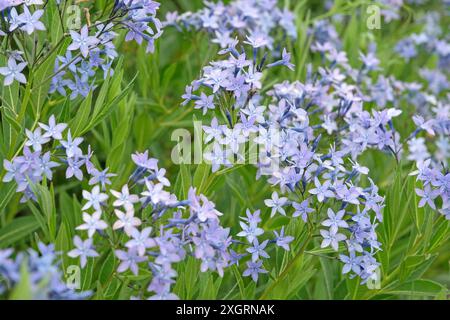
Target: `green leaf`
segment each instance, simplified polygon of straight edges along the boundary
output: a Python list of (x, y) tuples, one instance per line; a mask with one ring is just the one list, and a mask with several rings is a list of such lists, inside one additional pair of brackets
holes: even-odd
[(36, 206), (32, 202), (28, 202), (27, 204), (37, 221), (40, 227), (43, 231), (47, 240), (49, 241), (51, 238), (46, 219), (45, 218), (45, 217)]
[(186, 164), (182, 163), (179, 166), (179, 172), (177, 178), (177, 180), (175, 186), (177, 196), (184, 199), (188, 197), (187, 196), (190, 186), (192, 185), (191, 180), (190, 166)]
[(53, 188), (51, 185), (50, 190), (46, 187), (38, 184), (32, 184), (31, 187), (33, 191), (37, 196), (37, 200), (42, 212), (44, 215), (48, 229), (48, 234), (51, 238), (48, 240), (54, 241), (56, 237), (57, 228), (56, 223), (57, 225), (56, 209), (54, 199), (54, 193)]
[[(48, 94), (51, 82), (50, 80), (52, 75), (54, 71), (54, 66), (56, 57), (62, 49), (62, 47), (58, 50), (56, 50), (47, 57), (44, 62), (37, 67), (32, 75), (31, 83), (32, 83), (30, 100), (33, 110), (34, 116), (39, 117), (40, 116), (45, 100)], [(21, 114), (25, 114), (24, 110), (26, 110), (27, 106), (23, 104), (20, 109), (22, 109)]]
[(442, 245), (447, 242), (450, 236), (449, 228), (450, 222), (442, 217), (440, 217), (436, 222), (436, 224), (438, 224), (437, 230), (433, 232), (433, 234), (431, 238), (429, 247), (429, 251), (432, 252), (437, 249)]
[(90, 116), (92, 100), (92, 91), (90, 91), (88, 95), (83, 101), (77, 111), (76, 114), (75, 118), (71, 121), (70, 125), (72, 137), (76, 137), (80, 135), (84, 132), (86, 127), (90, 120)]
[(115, 270), (115, 256), (113, 251), (111, 251), (107, 256), (102, 265), (99, 271), (98, 276), (100, 283), (105, 284), (110, 278)]
[(195, 171), (193, 181), (193, 186), (197, 188), (198, 193), (203, 193), (205, 189), (203, 189), (206, 185), (207, 180), (211, 171), (211, 166), (205, 163), (202, 163), (198, 165), (196, 170)]
[(5, 247), (9, 246), (26, 237), (39, 228), (39, 224), (34, 216), (28, 216), (24, 217), (20, 217), (15, 219), (10, 223), (4, 227), (0, 229), (0, 247), (4, 248)]
[(407, 282), (400, 285), (395, 288), (385, 291), (383, 293), (399, 295), (416, 296), (435, 296), (441, 293), (441, 291), (446, 289), (444, 286), (436, 282), (429, 280), (425, 280), (422, 279), (418, 280)]
[(18, 283), (12, 291), (9, 297), (10, 300), (30, 300), (33, 298), (32, 289), (30, 278), (30, 275), (28, 271), (27, 261), (26, 260), (21, 264), (20, 271), (20, 279)]
[(16, 187), (14, 183), (8, 183), (6, 184), (2, 184), (0, 187), (0, 216), (4, 210), (15, 193), (15, 189)]

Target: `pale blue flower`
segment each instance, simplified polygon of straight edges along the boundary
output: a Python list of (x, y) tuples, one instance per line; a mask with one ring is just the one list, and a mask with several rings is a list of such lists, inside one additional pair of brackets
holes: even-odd
[(97, 184), (96, 186), (94, 186), (91, 192), (89, 192), (85, 190), (82, 191), (83, 198), (87, 200), (86, 204), (82, 207), (82, 210), (86, 210), (90, 208), (92, 206), (94, 210), (99, 211), (101, 210), (101, 204), (108, 199), (108, 195), (100, 192), (100, 188)]
[(278, 212), (283, 215), (287, 215), (283, 207), (287, 204), (288, 200), (286, 197), (279, 197), (277, 192), (275, 190), (272, 194), (272, 195), (271, 199), (268, 199), (264, 200), (265, 205), (270, 208), (271, 208), (271, 217), (272, 217)]
[(323, 240), (321, 244), (321, 248), (325, 248), (331, 245), (332, 248), (336, 251), (338, 251), (339, 246), (339, 242), (346, 240), (348, 238), (343, 234), (325, 230), (320, 230), (320, 233), (323, 238)]
[(143, 231), (138, 231), (137, 229), (133, 229), (130, 233), (132, 239), (128, 241), (125, 245), (127, 247), (136, 249), (140, 257), (145, 255), (146, 248), (150, 248), (156, 246), (156, 243), (154, 239), (150, 237), (150, 236), (152, 229), (151, 227), (147, 227), (142, 230)]
[(36, 128), (33, 133), (29, 130), (27, 128), (25, 132), (27, 137), (28, 138), (25, 143), (26, 146), (32, 146), (35, 151), (41, 151), (42, 149), (42, 145), (48, 142), (49, 140), (50, 139), (41, 134), (41, 128)]
[(35, 30), (42, 30), (40, 31), (46, 30), (46, 29), (43, 23), (39, 20), (44, 13), (44, 10), (37, 10), (31, 14), (27, 6), (23, 6), (23, 8), (24, 12), (18, 17), (19, 21), (21, 22), (20, 29), (26, 31), (28, 35), (32, 34)]
[(263, 274), (268, 273), (268, 271), (262, 268), (262, 260), (260, 260), (256, 262), (250, 261), (247, 262), (247, 269), (243, 272), (243, 276), (251, 276), (254, 282), (257, 282), (259, 275), (259, 274)]
[(309, 200), (307, 199), (299, 203), (293, 202), (292, 204), (295, 210), (294, 214), (291, 216), (296, 217), (301, 216), (303, 221), (306, 222), (307, 222), (309, 213), (314, 212), (314, 209), (310, 208), (309, 207)]
[(39, 125), (45, 132), (42, 137), (48, 138), (52, 138), (57, 140), (61, 140), (62, 138), (62, 132), (67, 128), (67, 124), (63, 123), (56, 124), (55, 115), (51, 115), (49, 119), (49, 121), (48, 125), (41, 123), (39, 123)]
[(285, 236), (284, 233), (284, 225), (281, 229), (279, 235), (277, 231), (274, 231), (276, 244), (277, 246), (281, 247), (287, 251), (291, 250), (290, 249), (288, 244), (294, 240), (294, 237), (290, 236)]
[(268, 243), (268, 239), (264, 241), (260, 244), (257, 238), (255, 238), (253, 242), (253, 246), (247, 249), (246, 251), (250, 253), (252, 256), (252, 261), (255, 262), (261, 258), (259, 257), (268, 258), (270, 257), (264, 249), (265, 249)]
[(86, 230), (88, 233), (88, 238), (92, 238), (96, 231), (105, 229), (108, 227), (107, 223), (103, 220), (101, 220), (101, 216), (102, 212), (100, 211), (96, 211), (92, 215), (86, 214), (88, 213), (83, 212), (83, 218), (84, 224), (79, 225), (81, 226), (76, 227), (77, 230)]
[(27, 81), (23, 73), (21, 73), (23, 69), (27, 66), (27, 62), (22, 62), (18, 64), (17, 64), (15, 59), (9, 57), (8, 62), (8, 66), (6, 67), (0, 67), (0, 74), (4, 76), (5, 76), (4, 83), (5, 86), (8, 86), (12, 84), (14, 80), (16, 80), (21, 83), (25, 84), (28, 82)]
[(349, 227), (346, 221), (342, 220), (345, 214), (345, 210), (341, 210), (336, 213), (330, 208), (328, 208), (327, 215), (328, 215), (328, 219), (324, 220), (322, 223), (323, 226), (330, 227), (330, 231), (334, 233), (338, 232), (338, 228), (347, 228)]
[(126, 270), (130, 269), (134, 275), (138, 275), (139, 271), (139, 269), (138, 264), (147, 260), (146, 256), (142, 257), (138, 255), (137, 250), (136, 248), (132, 248), (127, 251), (128, 252), (121, 250), (115, 250), (115, 254), (121, 261), (117, 270), (117, 272), (121, 273), (126, 271)]
[(89, 36), (89, 30), (87, 25), (84, 25), (80, 31), (80, 33), (78, 33), (72, 30), (70, 30), (70, 34), (72, 38), (72, 43), (68, 48), (68, 50), (72, 51), (76, 50), (80, 50), (81, 53), (83, 57), (87, 57), (89, 54), (89, 50), (91, 50), (98, 44), (100, 40), (94, 36)]
[(80, 257), (80, 264), (83, 269), (85, 267), (87, 263), (87, 259), (90, 257), (96, 257), (100, 255), (93, 249), (92, 242), (93, 244), (93, 242), (91, 238), (89, 238), (84, 241), (78, 236), (75, 236), (73, 240), (76, 248), (68, 252), (68, 256), (73, 258)]

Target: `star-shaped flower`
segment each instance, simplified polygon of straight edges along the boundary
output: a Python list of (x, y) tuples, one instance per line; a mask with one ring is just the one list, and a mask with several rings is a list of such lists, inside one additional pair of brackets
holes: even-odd
[(8, 62), (8, 66), (6, 67), (0, 67), (0, 74), (4, 76), (5, 76), (4, 82), (4, 86), (8, 86), (12, 84), (14, 80), (16, 80), (21, 83), (25, 84), (27, 82), (26, 78), (23, 73), (20, 72), (25, 68), (27, 64), (26, 62), (22, 62), (18, 64), (17, 64), (15, 59), (9, 57)]
[(87, 230), (89, 239), (90, 238), (92, 238), (94, 234), (97, 230), (103, 230), (107, 228), (108, 226), (106, 222), (102, 220), (101, 219), (101, 211), (96, 211), (92, 215), (86, 214), (88, 213), (83, 212), (83, 220), (85, 223), (81, 225), (76, 228), (78, 230)]
[(70, 32), (72, 39), (72, 43), (68, 48), (68, 50), (72, 51), (76, 50), (80, 50), (81, 54), (86, 58), (89, 54), (89, 50), (93, 50), (91, 49), (96, 46), (100, 41), (100, 40), (93, 36), (89, 36), (89, 31), (87, 25), (86, 25), (81, 29), (80, 33), (78, 33), (72, 30)]
[(86, 265), (88, 256), (89, 257), (97, 257), (98, 253), (94, 250), (92, 244), (93, 240), (90, 238), (84, 241), (78, 236), (74, 236), (74, 243), (76, 247), (76, 248), (68, 252), (68, 256), (73, 258), (80, 257), (80, 264), (82, 268)]
[(100, 188), (97, 184), (97, 186), (94, 186), (91, 192), (89, 192), (85, 190), (82, 191), (83, 198), (87, 200), (87, 203), (83, 206), (82, 210), (86, 210), (92, 207), (97, 211), (101, 211), (101, 203), (108, 199), (108, 195), (103, 193), (100, 193)]

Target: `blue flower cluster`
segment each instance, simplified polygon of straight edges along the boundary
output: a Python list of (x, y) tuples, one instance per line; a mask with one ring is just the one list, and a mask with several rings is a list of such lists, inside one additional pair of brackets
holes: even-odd
[[(417, 169), (409, 174), (412, 175), (417, 175), (417, 181), (421, 181), (421, 185), (416, 188), (416, 194), (421, 198), (418, 205), (422, 208), (426, 204), (434, 210), (439, 211), (448, 221), (450, 218), (450, 174), (449, 170), (450, 148), (450, 95), (438, 101), (433, 95), (427, 94), (427, 98), (420, 111), (425, 116), (415, 115), (413, 118), (416, 128), (407, 139), (408, 152), (407, 159), (416, 162)], [(429, 149), (434, 148), (433, 154)], [(436, 203), (440, 204), (440, 208), (437, 207)], [(436, 202), (440, 197), (441, 201)]]
[[(169, 291), (174, 282), (177, 274), (172, 265), (183, 260), (190, 255), (201, 260), (201, 271), (216, 271), (221, 275), (231, 259), (228, 247), (231, 243), (230, 230), (219, 225), (219, 217), (223, 214), (215, 209), (215, 205), (202, 194), (198, 195), (194, 188), (189, 189), (187, 200), (178, 200), (175, 195), (165, 190), (171, 184), (165, 176), (166, 170), (158, 167), (157, 160), (149, 157), (147, 152), (133, 154), (132, 158), (137, 167), (129, 178), (129, 182), (122, 187), (120, 191), (110, 190), (102, 192), (98, 184), (90, 191), (84, 190), (83, 223), (76, 228), (87, 233), (86, 241), (77, 235), (74, 239), (75, 248), (68, 253), (69, 257), (79, 258), (82, 268), (86, 265), (88, 258), (99, 256), (94, 247), (94, 238), (96, 243), (105, 242), (115, 248), (115, 255), (120, 261), (116, 272), (123, 273), (129, 271), (136, 276), (142, 269), (151, 271), (153, 276), (147, 291), (154, 292), (150, 299), (177, 299), (176, 295)], [(112, 203), (113, 209), (109, 209), (108, 200)]]
[(86, 171), (91, 177), (88, 184), (94, 184), (101, 183), (103, 186), (111, 182), (107, 179), (113, 175), (107, 172), (107, 169), (102, 171), (97, 170), (91, 160), (93, 154), (89, 145), (88, 151), (85, 155), (79, 146), (84, 140), (80, 137), (72, 137), (69, 129), (65, 139), (62, 135), (68, 125), (64, 123), (56, 123), (54, 115), (50, 116), (48, 124), (38, 123), (39, 126), (33, 130), (26, 130), (26, 135), (27, 139), (24, 141), (23, 154), (15, 157), (10, 160), (4, 159), (3, 166), (7, 172), (3, 178), (3, 182), (9, 182), (13, 180), (17, 183), (17, 187), (16, 191), (24, 194), (21, 200), (23, 202), (32, 199), (36, 200), (36, 195), (33, 190), (33, 185), (39, 183), (45, 179), (49, 181), (53, 179), (53, 169), (63, 164), (66, 168), (65, 177), (68, 179), (74, 177), (81, 181), (83, 177), (82, 167), (85, 167)]
[[(363, 97), (356, 86), (343, 81), (355, 71), (348, 65), (345, 53), (337, 50), (331, 45), (324, 54), (330, 62), (330, 68), (320, 68), (314, 75), (310, 74), (306, 82), (286, 82), (277, 84), (266, 94), (261, 94), (261, 80), (266, 54), (259, 61), (255, 53), (253, 60), (247, 60), (245, 50), (237, 52), (237, 41), (220, 52), (228, 55), (228, 59), (214, 62), (203, 69), (202, 77), (186, 89), (183, 105), (194, 100), (194, 107), (206, 112), (219, 110), (224, 120), (223, 125), (214, 117), (210, 126), (204, 126), (205, 142), (210, 144), (209, 152), (205, 154), (205, 159), (211, 162), (213, 171), (217, 171), (222, 165), (231, 166), (235, 158), (245, 160), (245, 143), (255, 143), (258, 147), (258, 176), (266, 175), (270, 184), (281, 192), (275, 191), (265, 204), (271, 211), (271, 217), (278, 213), (285, 216), (292, 207), (294, 217), (301, 217), (305, 222), (309, 220), (312, 212), (316, 212), (313, 221), (320, 219), (322, 207), (326, 204), (328, 208), (327, 217), (320, 225), (329, 228), (320, 230), (323, 248), (330, 246), (337, 252), (342, 242), (348, 250), (350, 256), (340, 256), (344, 260), (352, 255), (359, 264), (352, 269), (364, 282), (370, 279), (376, 279), (378, 264), (374, 256), (380, 247), (375, 230), (378, 221), (382, 220), (383, 197), (379, 195), (375, 184), (365, 187), (359, 186), (360, 176), (368, 174), (368, 169), (358, 164), (355, 158), (368, 148), (376, 148), (396, 153), (397, 147), (391, 120), (400, 113), (397, 109), (374, 110), (371, 114), (363, 109)], [(261, 260), (269, 257), (265, 249), (269, 242), (288, 250), (293, 237), (284, 235), (284, 228), (271, 240), (258, 240), (265, 231), (258, 226), (259, 212), (248, 213), (241, 223), (242, 231), (237, 235), (247, 239), (249, 247), (246, 252), (234, 254), (236, 262), (248, 255), (252, 257), (244, 274), (250, 276), (256, 281), (259, 273), (266, 273)], [(321, 148), (321, 136), (338, 132), (335, 143), (340, 145), (340, 150), (333, 146), (328, 150)], [(289, 61), (289, 54), (285, 51), (281, 60), (266, 66), (284, 65), (293, 68)], [(201, 87), (212, 91), (212, 95), (191, 93)], [(250, 76), (255, 64), (258, 73), (257, 82), (251, 81), (256, 77)], [(251, 52), (259, 53), (252, 43), (245, 42)], [(241, 77), (239, 84), (230, 83), (230, 77), (235, 82)], [(310, 124), (314, 121), (320, 120), (318, 125)], [(269, 107), (261, 103), (268, 100)], [(376, 63), (371, 62), (372, 70)]]
[[(155, 48), (155, 40), (162, 35), (162, 24), (156, 16), (160, 3), (150, 0), (116, 0), (107, 19), (103, 21), (97, 21), (93, 24), (88, 20), (88, 24), (82, 26), (80, 30), (68, 30), (55, 47), (49, 50), (54, 50), (65, 43), (66, 37), (70, 34), (71, 42), (63, 56), (57, 56), (54, 68), (54, 73), (51, 79), (50, 93), (57, 92), (63, 96), (70, 95), (70, 99), (74, 99), (79, 96), (86, 97), (90, 91), (96, 87), (97, 80), (97, 70), (102, 70), (104, 79), (113, 73), (113, 62), (119, 56), (113, 42), (118, 35), (116, 31), (122, 29), (127, 29), (125, 41), (135, 41), (139, 44), (146, 43), (146, 52), (153, 52)], [(24, 33), (28, 36), (37, 31), (47, 30), (45, 26), (40, 20), (44, 12), (43, 8), (32, 11), (36, 6), (44, 5), (43, 0), (31, 0), (27, 1), (4, 1), (0, 2), (1, 19), (6, 27), (6, 31), (0, 30), (0, 36), (11, 36), (17, 33)], [(30, 62), (25, 60), (23, 52), (16, 50), (11, 50), (4, 52), (8, 58), (7, 65), (0, 68), (0, 74), (4, 76), (4, 85), (9, 86), (15, 81), (23, 84), (27, 83), (24, 70)], [(61, 16), (63, 8), (58, 0), (57, 4)]]
[(13, 249), (8, 249), (0, 250), (0, 297), (10, 294), (19, 283), (25, 279), (29, 279), (30, 293), (32, 299), (43, 300), (75, 300), (84, 299), (90, 296), (91, 292), (78, 292), (64, 282), (64, 276), (59, 266), (60, 262), (60, 254), (55, 252), (54, 245), (47, 246), (39, 242), (37, 250), (30, 249), (26, 252), (20, 252), (15, 254)]
[[(202, 77), (186, 88), (183, 105), (194, 100), (194, 108), (222, 115), (223, 123), (214, 116), (210, 126), (203, 126), (209, 150), (204, 156), (212, 165), (213, 172), (240, 161), (246, 161), (245, 145), (253, 142), (259, 145), (258, 177), (269, 174), (268, 182), (281, 191), (281, 197), (277, 190), (264, 202), (271, 211), (271, 217), (278, 213), (286, 216), (289, 206), (294, 209), (293, 217), (301, 216), (306, 223), (314, 211), (320, 218), (322, 206), (327, 205), (327, 218), (322, 220), (320, 225), (329, 229), (320, 229), (323, 248), (330, 246), (337, 251), (341, 242), (345, 244), (349, 255), (339, 254), (344, 265), (343, 273), (352, 272), (361, 277), (363, 283), (370, 279), (376, 280), (378, 264), (374, 255), (380, 248), (375, 228), (382, 219), (383, 198), (378, 193), (378, 187), (370, 180), (370, 186), (359, 186), (360, 176), (367, 175), (369, 170), (358, 163), (357, 159), (366, 149), (373, 148), (392, 154), (399, 162), (407, 145), (406, 159), (418, 161), (418, 180), (423, 181), (424, 189), (415, 189), (420, 198), (419, 206), (429, 205), (436, 210), (435, 199), (441, 198), (442, 207), (438, 210), (448, 219), (449, 207), (449, 174), (448, 170), (450, 122), (448, 96), (437, 98), (449, 87), (447, 76), (439, 70), (422, 69), (420, 73), (428, 86), (424, 91), (421, 84), (404, 82), (384, 74), (376, 54), (376, 48), (372, 45), (366, 54), (360, 53), (361, 65), (357, 70), (349, 64), (346, 53), (341, 50), (341, 42), (333, 25), (326, 19), (314, 23), (309, 32), (315, 41), (311, 49), (321, 55), (322, 65), (315, 73), (309, 65), (305, 82), (286, 82), (277, 84), (265, 95), (260, 92), (266, 55), (258, 62), (258, 42), (234, 40), (222, 46), (221, 54), (230, 54), (227, 60), (215, 61), (203, 69)], [(258, 240), (265, 231), (258, 226), (259, 210), (254, 216), (248, 211), (241, 224), (242, 230), (238, 235), (247, 239), (250, 247), (245, 254), (234, 253), (236, 261), (251, 253), (252, 258), (244, 275), (251, 275), (256, 282), (259, 273), (266, 273), (261, 260), (268, 257), (265, 247), (276, 240)], [(416, 106), (419, 112), (413, 119), (418, 128), (403, 141), (394, 126), (394, 118), (401, 114), (400, 105), (405, 101)], [(447, 42), (429, 36), (428, 47), (431, 53), (437, 53), (441, 66), (447, 59)], [(422, 132), (437, 138), (434, 159), (430, 158), (424, 138), (417, 135)], [(266, 66), (283, 65), (293, 68), (289, 61), (288, 54), (284, 51), (282, 60)], [(323, 149), (321, 141), (332, 135), (333, 143), (329, 150)], [(238, 52), (239, 46), (251, 45), (253, 58), (248, 60), (245, 48)], [(386, 18), (398, 18), (397, 13), (385, 11)], [(202, 87), (213, 93), (193, 94)], [(368, 111), (363, 107), (370, 103), (378, 107)], [(236, 79), (242, 74), (241, 80), (231, 84), (228, 78)], [(285, 243), (287, 248), (291, 240), (289, 236)]]
[[(291, 11), (278, 9), (276, 0), (235, 0), (228, 4), (206, 2), (203, 10), (181, 14), (169, 13), (162, 24), (156, 17), (159, 3), (149, 0), (116, 0), (109, 19), (70, 32), (71, 42), (65, 55), (57, 58), (51, 91), (74, 98), (87, 95), (96, 85), (97, 69), (102, 69), (105, 77), (112, 73), (112, 63), (118, 57), (113, 41), (119, 28), (127, 29), (126, 41), (146, 42), (148, 52), (154, 51), (154, 41), (162, 34), (162, 27), (172, 25), (179, 29), (206, 30), (220, 47), (220, 58), (204, 67), (199, 78), (186, 87), (182, 105), (191, 104), (211, 120), (211, 125), (202, 127), (207, 148), (204, 156), (214, 171), (248, 161), (257, 167), (256, 180), (265, 177), (273, 192), (264, 202), (265, 208), (252, 212), (249, 208), (239, 220), (240, 228), (236, 235), (219, 223), (222, 214), (208, 198), (191, 187), (183, 200), (171, 192), (165, 169), (158, 166), (158, 160), (150, 157), (148, 151), (132, 154), (136, 168), (119, 191), (110, 189), (112, 173), (94, 167), (90, 146), (86, 154), (81, 149), (83, 138), (73, 136), (65, 123), (57, 123), (54, 116), (26, 131), (23, 152), (3, 164), (7, 172), (2, 181), (17, 183), (17, 191), (24, 194), (22, 201), (37, 199), (32, 185), (53, 179), (53, 169), (64, 164), (66, 178), (83, 179), (87, 173), (89, 187), (82, 191), (82, 223), (76, 228), (80, 233), (73, 238), (74, 248), (67, 253), (69, 257), (79, 259), (81, 267), (86, 267), (89, 260), (100, 256), (96, 247), (109, 247), (118, 261), (117, 274), (149, 277), (148, 293), (138, 292), (138, 298), (177, 299), (171, 288), (177, 279), (176, 264), (190, 257), (200, 260), (202, 272), (214, 271), (223, 276), (225, 268), (245, 262), (243, 275), (257, 282), (261, 274), (269, 273), (263, 265), (275, 247), (288, 251), (295, 237), (285, 234), (286, 226), (282, 226), (270, 237), (264, 227), (264, 211), (270, 212), (270, 220), (282, 216), (292, 219), (300, 218), (308, 227), (309, 237), (321, 237), (321, 247), (328, 252), (337, 252), (345, 274), (360, 277), (362, 283), (378, 279), (376, 253), (382, 249), (375, 230), (383, 218), (384, 201), (376, 184), (368, 176), (370, 170), (357, 161), (367, 149), (375, 149), (392, 155), (398, 161), (407, 160), (416, 162), (418, 186), (419, 207), (428, 206), (450, 220), (450, 176), (448, 165), (450, 154), (450, 101), (448, 75), (449, 45), (445, 35), (435, 26), (436, 13), (425, 16), (425, 30), (400, 41), (395, 50), (406, 59), (413, 59), (422, 48), (439, 59), (437, 69), (421, 68), (422, 83), (402, 82), (383, 70), (374, 45), (359, 54), (360, 61), (357, 66), (350, 64), (337, 32), (330, 19), (316, 20), (307, 31), (312, 40), (311, 54), (322, 61), (318, 69), (308, 64), (305, 80), (287, 81), (263, 86), (265, 76), (272, 67), (284, 66), (294, 71), (290, 53), (275, 43), (280, 30), (292, 40), (297, 37), (294, 17)], [(54, 248), (39, 245), (40, 253), (30, 250), (28, 255), (17, 254), (15, 260), (11, 249), (0, 251), (0, 273), (8, 282), (0, 288), (0, 295), (18, 282), (20, 265), (26, 264), (37, 288), (49, 272), (52, 280), (38, 296), (45, 298), (84, 298), (87, 294), (75, 294), (62, 283)], [(8, 26), (7, 32), (24, 32), (28, 34), (46, 29), (39, 20), (42, 10), (31, 12), (29, 5), (41, 5), (43, 1), (0, 1), (0, 10), (9, 10), (2, 18)], [(27, 83), (23, 71), (27, 65), (19, 51), (11, 51), (8, 56), (8, 66), (0, 69), (6, 86), (14, 82)], [(413, 108), (415, 129), (403, 142), (394, 124), (404, 103)], [(386, 1), (382, 13), (387, 21), (398, 18), (402, 1)], [(257, 156), (253, 159), (248, 152), (255, 150)]]
[(155, 40), (162, 35), (162, 24), (156, 16), (160, 3), (150, 0), (116, 0), (111, 13), (106, 21), (96, 22), (92, 25), (84, 25), (79, 32), (71, 30), (70, 35), (73, 41), (68, 47), (65, 56), (58, 56), (55, 65), (54, 75), (49, 93), (58, 92), (63, 96), (67, 96), (67, 89), (70, 93), (70, 98), (74, 99), (79, 96), (86, 97), (91, 90), (95, 88), (97, 70), (102, 69), (104, 78), (113, 74), (112, 64), (118, 56), (113, 40), (118, 36), (115, 30), (126, 28), (127, 32), (125, 40), (130, 41), (135, 40), (138, 44), (147, 43), (147, 52), (153, 52)]
[[(18, 1), (4, 0), (0, 2), (0, 11), (3, 13), (0, 19), (6, 26), (6, 30), (4, 31), (0, 29), (0, 36), (10, 35), (18, 32), (22, 32), (30, 35), (37, 31), (42, 31), (46, 30), (45, 26), (40, 20), (45, 11), (41, 9), (30, 11), (32, 5), (43, 5), (43, 0)], [(28, 63), (24, 60), (22, 51), (16, 50), (11, 50), (6, 53), (8, 59), (7, 66), (3, 67), (0, 67), (0, 74), (4, 76), (4, 86), (9, 86), (15, 81), (24, 84), (27, 82), (26, 78), (23, 72)], [(7, 15), (3, 14), (6, 10), (10, 13)], [(17, 6), (24, 4), (19, 8), (16, 9)]]
[(235, 0), (226, 5), (221, 1), (216, 3), (205, 1), (205, 7), (197, 12), (187, 12), (179, 15), (175, 12), (167, 14), (164, 26), (172, 25), (180, 29), (184, 28), (198, 30), (204, 30), (213, 35), (214, 37), (211, 41), (220, 45), (221, 48), (226, 48), (233, 44), (236, 36), (242, 37), (246, 37), (248, 41), (260, 47), (275, 48), (275, 41), (274, 36), (282, 29), (286, 36), (292, 39), (296, 39), (297, 35), (297, 31), (294, 19), (294, 14), (287, 9), (282, 10), (277, 7), (277, 0)]
[(424, 22), (423, 30), (418, 33), (414, 33), (403, 39), (398, 42), (394, 50), (403, 58), (408, 61), (417, 57), (421, 51), (423, 51), (430, 55), (436, 56), (438, 59), (438, 65), (440, 69), (445, 69), (449, 72), (450, 58), (450, 44), (448, 41), (448, 35), (440, 26), (440, 20), (445, 18), (436, 12), (431, 12), (420, 18), (419, 23)]

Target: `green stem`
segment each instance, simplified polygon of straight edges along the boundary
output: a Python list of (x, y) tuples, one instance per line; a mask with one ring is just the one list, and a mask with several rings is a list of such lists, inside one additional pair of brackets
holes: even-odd
[(263, 293), (260, 298), (262, 300), (267, 299), (267, 298), (269, 294), (280, 282), (282, 280), (286, 277), (289, 272), (294, 266), (295, 264), (298, 260), (305, 252), (306, 248), (311, 240), (312, 240), (312, 232), (310, 231), (307, 238), (302, 246), (295, 256), (289, 263), (283, 271), (277, 278)]

